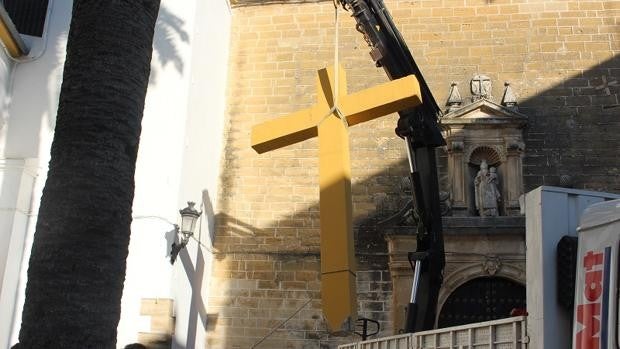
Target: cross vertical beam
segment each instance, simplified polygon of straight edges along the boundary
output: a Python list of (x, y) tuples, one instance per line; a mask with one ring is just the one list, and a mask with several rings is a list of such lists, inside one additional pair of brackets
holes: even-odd
[[(345, 123), (334, 114), (330, 114), (318, 124), (319, 149), (320, 219), (321, 249), (321, 288), (323, 313), (328, 320), (330, 327), (336, 329), (351, 327), (352, 324), (343, 324), (348, 320), (354, 323), (357, 311), (356, 296), (356, 267), (352, 219), (351, 179), (350, 158), (348, 133)], [(323, 92), (317, 96), (317, 107), (328, 110), (335, 104), (331, 86), (335, 85), (333, 69), (319, 71), (318, 83)], [(347, 95), (345, 70), (339, 68), (338, 85), (338, 99)]]
[(324, 314), (327, 319), (339, 319), (329, 326), (332, 328), (341, 328), (349, 315), (356, 314), (357, 307), (356, 300), (356, 274), (352, 217), (351, 182), (351, 174), (349, 156), (349, 142), (346, 127), (340, 119), (333, 116), (327, 119), (319, 125), (319, 165), (320, 201), (321, 261), (321, 283), (322, 305)]

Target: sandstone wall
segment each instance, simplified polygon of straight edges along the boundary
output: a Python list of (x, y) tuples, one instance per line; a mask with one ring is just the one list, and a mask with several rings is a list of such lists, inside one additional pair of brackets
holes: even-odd
[[(317, 140), (312, 140), (258, 156), (250, 147), (249, 130), (255, 124), (314, 104), (316, 70), (333, 63), (334, 8), (331, 2), (265, 4), (234, 7), (228, 95), (228, 131), (217, 217), (216, 258), (208, 303), (208, 344), (210, 348), (249, 348), (266, 336), (259, 348), (327, 348), (352, 338), (341, 339), (327, 335), (320, 311), (320, 284)], [(620, 111), (618, 93), (620, 82), (620, 1), (483, 0), (414, 0), (386, 2), (439, 104), (444, 105), (451, 81), (458, 81), (465, 98), (470, 78), (477, 73), (489, 75), (493, 82), (493, 97), (501, 101), (504, 81), (509, 81), (519, 96), (520, 110), (531, 118), (525, 133), (527, 155), (524, 159), (525, 192), (542, 184), (557, 185), (562, 174), (572, 175), (575, 187), (620, 192), (620, 165), (616, 157), (620, 136)], [(396, 114), (350, 128), (354, 210), (359, 264), (358, 283), (360, 315), (380, 320), (387, 335), (393, 332), (390, 320), (391, 288), (384, 237), (374, 224), (396, 211), (407, 197), (401, 193), (401, 178), (408, 173), (402, 141), (393, 135)], [(340, 12), (340, 59), (348, 74), (348, 91), (356, 91), (387, 80), (382, 70), (375, 68), (368, 54), (369, 50), (348, 14)], [(269, 335), (272, 329), (285, 321), (281, 328)]]

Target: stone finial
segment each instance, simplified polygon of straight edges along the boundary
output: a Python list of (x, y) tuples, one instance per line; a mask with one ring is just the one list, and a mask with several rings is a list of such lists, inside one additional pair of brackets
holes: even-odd
[(457, 86), (457, 82), (452, 82), (450, 91), (446, 104), (447, 108), (448, 106), (447, 112), (451, 112), (455, 110), (459, 109), (463, 102), (463, 101)]
[(504, 106), (512, 110), (516, 110), (518, 109), (517, 104), (517, 99), (512, 88), (511, 89), (510, 84), (509, 82), (505, 82), (504, 84), (505, 88), (503, 96), (501, 103)]
[(484, 98), (490, 100), (492, 99), (491, 93), (492, 89), (492, 85), (491, 80), (488, 76), (480, 74), (473, 76), (471, 83), (472, 102), (479, 100)]

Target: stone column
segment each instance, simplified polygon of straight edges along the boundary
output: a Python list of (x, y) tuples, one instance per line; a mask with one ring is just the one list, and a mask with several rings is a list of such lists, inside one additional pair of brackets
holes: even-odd
[(452, 198), (452, 208), (455, 210), (467, 210), (466, 193), (466, 170), (464, 167), (466, 163), (463, 160), (464, 143), (462, 139), (458, 138), (450, 138), (448, 141), (448, 169)]
[(398, 334), (405, 327), (406, 309), (410, 299), (411, 285), (413, 277), (413, 273), (407, 257), (408, 252), (415, 251), (417, 246), (416, 235), (387, 235), (386, 239), (388, 244), (389, 262), (389, 268), (392, 280), (392, 308), (391, 319), (393, 324), (394, 334)]
[(505, 178), (506, 182), (504, 186), (505, 190), (505, 202), (504, 202), (507, 215), (516, 214), (519, 212), (519, 198), (523, 191), (522, 166), (522, 160), (524, 148), (524, 145), (522, 141), (517, 139), (508, 139), (506, 142), (506, 174)]

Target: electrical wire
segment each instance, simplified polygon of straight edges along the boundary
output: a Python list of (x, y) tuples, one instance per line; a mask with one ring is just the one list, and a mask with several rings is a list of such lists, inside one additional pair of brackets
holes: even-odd
[(254, 349), (269, 337), (276, 331), (288, 322), (304, 308), (314, 299), (310, 298), (291, 315), (275, 327), (268, 333), (258, 341), (254, 344), (252, 345), (251, 349)]

